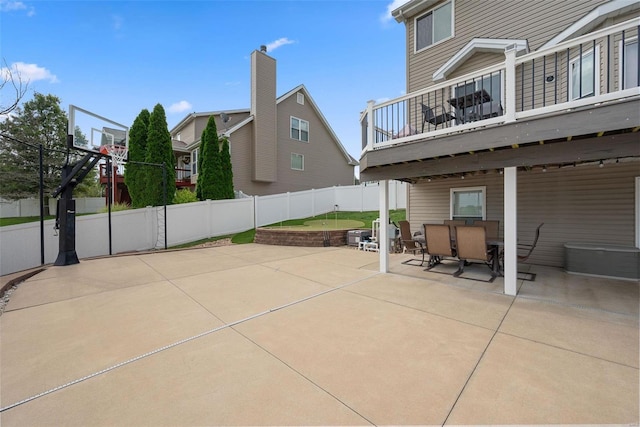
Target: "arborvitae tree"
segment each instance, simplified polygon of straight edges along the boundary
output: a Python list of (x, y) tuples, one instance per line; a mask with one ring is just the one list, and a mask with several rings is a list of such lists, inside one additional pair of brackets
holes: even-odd
[(234, 199), (235, 197), (233, 182), (233, 175), (231, 159), (230, 154), (230, 148), (228, 139), (225, 136), (223, 139), (221, 151), (220, 156), (221, 160), (222, 180), (222, 199)]
[(198, 174), (196, 184), (196, 196), (198, 200), (206, 200), (202, 196), (201, 190), (202, 186), (201, 176), (202, 166), (202, 161), (204, 157), (204, 152), (205, 146), (204, 141), (206, 137), (206, 127), (201, 134), (200, 145), (198, 150), (197, 163), (197, 168), (196, 170)]
[(222, 180), (222, 176), (220, 164), (220, 151), (216, 125), (214, 116), (210, 116), (205, 129), (203, 132), (200, 145), (202, 154), (201, 168), (198, 172), (197, 186), (200, 187), (200, 199), (205, 200), (209, 199), (218, 200), (222, 198), (222, 194), (220, 190), (220, 184)]
[[(176, 189), (175, 182), (175, 159), (173, 152), (171, 138), (168, 128), (165, 111), (161, 104), (157, 104), (154, 108), (150, 116), (149, 125), (147, 136), (147, 141), (145, 161), (149, 163), (160, 164), (164, 163), (166, 167), (167, 197), (167, 204), (171, 204), (175, 194)], [(144, 199), (146, 205), (157, 206), (163, 205), (164, 199), (162, 169), (159, 167), (149, 166), (145, 166), (145, 195)]]
[(45, 194), (49, 193), (60, 184), (61, 169), (66, 160), (67, 114), (60, 108), (60, 100), (57, 96), (34, 93), (33, 99), (24, 103), (21, 107), (17, 107), (10, 118), (0, 121), (0, 196), (11, 200), (37, 196), (39, 192), (39, 153), (37, 147), (41, 144), (45, 150), (43, 165)]
[(148, 109), (143, 109), (136, 118), (130, 130), (129, 137), (129, 147), (128, 158), (129, 162), (125, 166), (124, 180), (129, 192), (131, 199), (132, 207), (142, 207), (146, 206), (145, 195), (145, 169), (148, 166), (132, 163), (132, 161), (139, 162), (146, 162), (146, 156), (147, 136), (149, 127), (150, 115)]

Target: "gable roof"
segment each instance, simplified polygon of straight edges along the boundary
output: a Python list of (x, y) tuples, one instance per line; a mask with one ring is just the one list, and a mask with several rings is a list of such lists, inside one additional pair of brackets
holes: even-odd
[(540, 49), (542, 49), (556, 45), (566, 40), (579, 36), (588, 32), (599, 25), (607, 19), (630, 12), (634, 10), (640, 9), (640, 2), (633, 0), (613, 0), (597, 7), (589, 13), (543, 45)]
[(199, 117), (208, 117), (214, 115), (220, 115), (221, 113), (230, 114), (245, 113), (249, 113), (250, 109), (238, 109), (234, 110), (225, 110), (205, 112), (196, 113), (196, 112), (191, 113), (186, 116), (176, 125), (170, 130), (170, 133), (174, 133), (174, 132), (179, 130), (190, 121), (194, 120)]
[(350, 165), (357, 165), (360, 163), (352, 157), (346, 150), (331, 127), (326, 119), (309, 93), (304, 84), (301, 84), (278, 98), (276, 103), (278, 104), (301, 91), (305, 93), (305, 102), (309, 102), (309, 103), (322, 122), (323, 124), (330, 134), (335, 143), (343, 154)]
[(447, 75), (454, 71), (454, 70), (477, 52), (503, 52), (507, 47), (514, 46), (517, 51), (525, 50), (528, 51), (528, 45), (527, 40), (515, 39), (474, 38), (461, 49), (437, 70), (433, 73), (433, 80), (437, 81), (445, 79)]

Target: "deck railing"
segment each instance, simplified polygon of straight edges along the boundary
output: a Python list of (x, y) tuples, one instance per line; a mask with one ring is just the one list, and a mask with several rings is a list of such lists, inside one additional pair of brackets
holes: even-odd
[(634, 19), (517, 57), (515, 49), (506, 48), (504, 62), (429, 87), (380, 104), (370, 101), (361, 118), (363, 152), (370, 150), (476, 129), (480, 127), (493, 126), (572, 108), (640, 95), (640, 61), (638, 53), (638, 38), (640, 18)]

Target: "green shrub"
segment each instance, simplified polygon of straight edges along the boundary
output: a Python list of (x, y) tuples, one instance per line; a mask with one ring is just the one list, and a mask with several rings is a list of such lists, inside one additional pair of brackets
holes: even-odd
[[(113, 212), (127, 210), (131, 209), (130, 205), (126, 203), (120, 203), (116, 202), (118, 203), (113, 203), (111, 206), (111, 211)], [(105, 206), (99, 210), (99, 213), (107, 213), (108, 211), (108, 206)]]
[(174, 197), (173, 202), (175, 204), (179, 204), (197, 202), (198, 200), (196, 194), (188, 189), (182, 189), (177, 191)]

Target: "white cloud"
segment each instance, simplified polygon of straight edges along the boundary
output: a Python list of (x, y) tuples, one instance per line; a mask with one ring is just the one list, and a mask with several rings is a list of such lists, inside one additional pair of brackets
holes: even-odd
[(124, 18), (122, 16), (116, 15), (112, 15), (111, 17), (113, 29), (117, 31), (121, 30), (123, 26), (124, 22)]
[(282, 46), (295, 43), (295, 41), (289, 40), (289, 39), (285, 37), (276, 40), (266, 45), (267, 48), (267, 52), (270, 52)]
[(178, 102), (171, 105), (167, 110), (171, 113), (178, 113), (193, 109), (192, 108), (192, 105), (187, 101), (183, 100)]
[(385, 13), (381, 15), (380, 20), (381, 18), (382, 23), (387, 23), (393, 19), (394, 19), (391, 14), (391, 12), (409, 1), (405, 0), (392, 0), (392, 2), (387, 5), (386, 11)]
[(40, 67), (36, 64), (28, 64), (21, 62), (11, 63), (10, 68), (4, 67), (0, 70), (0, 74), (5, 81), (8, 77), (10, 72), (14, 75), (14, 78), (19, 78), (24, 82), (32, 82), (40, 80), (47, 80), (51, 83), (59, 83), (59, 79), (44, 67)]
[(15, 11), (26, 10), (29, 17), (35, 15), (35, 9), (26, 5), (26, 4), (21, 1), (9, 0), (0, 0), (0, 12), (10, 12)]

